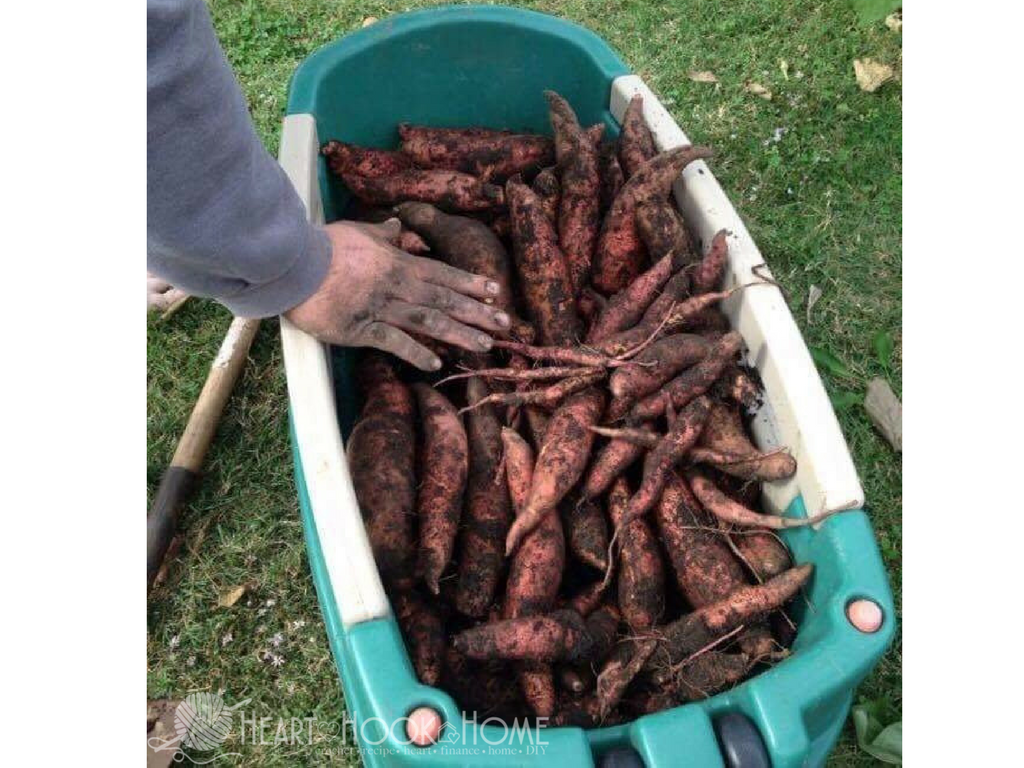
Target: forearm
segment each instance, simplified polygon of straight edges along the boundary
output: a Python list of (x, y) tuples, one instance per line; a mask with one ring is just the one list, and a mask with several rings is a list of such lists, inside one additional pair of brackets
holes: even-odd
[(148, 0), (148, 182), (148, 267), (188, 293), (216, 298), (239, 315), (252, 317), (279, 314), (308, 298), (324, 280), (330, 259), (330, 243), (323, 232), (307, 223), (303, 206), (283, 171), (263, 147), (256, 134), (240, 90), (214, 34), (207, 9), (201, 0)]

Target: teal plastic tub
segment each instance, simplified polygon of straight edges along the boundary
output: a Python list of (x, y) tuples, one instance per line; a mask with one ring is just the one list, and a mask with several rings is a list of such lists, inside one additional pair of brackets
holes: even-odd
[[(610, 728), (514, 730), (502, 724), (467, 721), (447, 693), (418, 684), (377, 575), (349, 480), (342, 445), (357, 411), (351, 376), (351, 352), (325, 347), (282, 320), (282, 337), (289, 388), (296, 481), (311, 568), (353, 728), (367, 765), (519, 765), (536, 759), (563, 766), (588, 766), (620, 747), (632, 747), (647, 766), (715, 766), (728, 764), (716, 728), (724, 715), (741, 713), (753, 724), (774, 766), (821, 765), (843, 726), (855, 689), (886, 649), (896, 627), (890, 592), (850, 456), (816, 371), (781, 295), (774, 287), (740, 292), (723, 307), (746, 341), (748, 361), (760, 370), (768, 401), (755, 420), (755, 438), (764, 446), (783, 444), (792, 449), (801, 467), (795, 479), (765, 493), (767, 506), (796, 517), (825, 508), (850, 508), (817, 528), (787, 531), (784, 536), (797, 561), (815, 563), (815, 577), (795, 616), (800, 629), (790, 658), (726, 693)], [(320, 49), (299, 65), (291, 84), (280, 159), (316, 222), (340, 218), (349, 199), (343, 184), (328, 176), (316, 150), (328, 137), (382, 148), (396, 146), (396, 124), (403, 121), (440, 126), (478, 125), (550, 133), (542, 89), (554, 89), (569, 99), (586, 125), (603, 120), (612, 136), (631, 93), (645, 94), (645, 116), (661, 149), (687, 141), (685, 135), (639, 78), (633, 75), (611, 48), (591, 32), (557, 18), (511, 8), (474, 6), (428, 10), (388, 18)], [(731, 231), (728, 283), (747, 282), (762, 256), (707, 166), (695, 162), (677, 182), (674, 198), (703, 242), (724, 225)], [(403, 717), (422, 704), (439, 709), (447, 723), (442, 742), (424, 750), (407, 744)], [(861, 597), (880, 604), (885, 620), (879, 632), (862, 635), (845, 618), (846, 604)]]

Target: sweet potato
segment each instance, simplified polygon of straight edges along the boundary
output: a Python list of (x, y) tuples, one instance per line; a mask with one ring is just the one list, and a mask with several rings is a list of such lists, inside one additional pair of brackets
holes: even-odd
[[(512, 558), (510, 565), (503, 614), (505, 618), (518, 618), (548, 611), (554, 604), (565, 563), (565, 543), (561, 520), (557, 514), (548, 515), (524, 539)], [(505, 469), (509, 490), (518, 517), (525, 513), (534, 479), (533, 451), (522, 437), (512, 429), (503, 428), (502, 439), (505, 450)]]
[(613, 372), (609, 380), (609, 388), (613, 396), (606, 418), (607, 421), (613, 421), (625, 415), (634, 401), (657, 391), (667, 382), (685, 368), (701, 361), (707, 354), (711, 345), (701, 337), (687, 334), (676, 334), (660, 339), (631, 359), (636, 365), (620, 367)]
[(559, 179), (553, 167), (541, 170), (533, 181), (531, 187), (538, 197), (544, 212), (553, 225), (557, 226), (559, 205), (561, 191)]
[(440, 681), (444, 664), (445, 640), (441, 618), (434, 605), (423, 599), (411, 590), (396, 590), (390, 595), (397, 620), (410, 650), (414, 668), (421, 683), (432, 686)]
[(678, 664), (740, 626), (761, 618), (785, 604), (805, 585), (813, 572), (813, 564), (807, 563), (791, 569), (761, 585), (739, 587), (726, 598), (701, 608), (665, 626), (662, 630), (661, 641), (658, 645), (659, 653), (647, 662), (652, 671)]
[(554, 228), (544, 213), (540, 200), (534, 192), (524, 184), (510, 180), (506, 187), (512, 225), (513, 250), (522, 294), (541, 343), (547, 345), (570, 345), (580, 338), (581, 324), (576, 310), (575, 295), (567, 261), (560, 249)]
[(761, 531), (754, 530), (750, 531), (739, 531), (732, 534), (731, 539), (746, 565), (758, 581), (764, 581), (780, 574), (792, 566), (792, 559), (787, 548), (777, 535), (767, 530)]
[(537, 458), (527, 506), (514, 522), (506, 540), (506, 554), (513, 552), (526, 534), (552, 513), (560, 502), (580, 478), (589, 458), (594, 436), (587, 427), (597, 423), (605, 406), (605, 394), (599, 389), (591, 387), (570, 397), (558, 407), (547, 426), (543, 445)]
[(494, 298), (494, 305), (514, 316), (511, 282), (511, 266), (507, 252), (497, 237), (486, 224), (470, 217), (446, 214), (429, 203), (406, 202), (396, 206), (395, 210), (403, 225), (410, 228), (424, 238), (438, 258), (456, 268), (489, 278), (497, 283), (500, 290)]
[(597, 498), (606, 491), (617, 478), (635, 461), (644, 453), (644, 446), (625, 440), (614, 438), (599, 450), (587, 473), (582, 490), (582, 497), (590, 499)]
[(549, 662), (582, 660), (588, 657), (592, 644), (583, 619), (574, 610), (562, 609), (544, 615), (528, 616), (480, 625), (457, 634), (453, 639), (455, 649), (472, 659), (496, 659)]
[(663, 684), (670, 689), (679, 702), (699, 701), (734, 686), (742, 680), (753, 666), (754, 658), (747, 654), (725, 653), (712, 650), (698, 656), (688, 663), (668, 673)]
[(321, 153), (325, 158), (330, 171), (339, 176), (351, 174), (367, 178), (382, 178), (402, 171), (414, 169), (415, 165), (412, 159), (404, 153), (363, 147), (331, 139), (321, 147)]
[(551, 123), (554, 131), (556, 152), (561, 173), (560, 181), (561, 191), (558, 210), (558, 226), (559, 246), (568, 264), (575, 297), (588, 280), (599, 223), (599, 178), (597, 152), (593, 138), (583, 131), (572, 108), (562, 97), (551, 91), (546, 91), (545, 96), (548, 100)]
[(796, 472), (796, 460), (782, 449), (763, 453), (757, 452), (750, 454), (728, 454), (708, 448), (696, 447), (691, 450), (689, 457), (692, 462), (709, 465), (731, 476), (746, 480), (772, 481), (790, 478)]
[(568, 365), (602, 367), (616, 364), (608, 356), (578, 347), (558, 346), (538, 346), (516, 342), (501, 340), (495, 340), (494, 347), (537, 360)]
[(599, 214), (603, 217), (626, 181), (617, 155), (616, 143), (612, 142), (603, 142), (598, 149), (598, 169), (600, 181), (599, 194)]
[(670, 200), (653, 199), (636, 206), (636, 222), (638, 234), (652, 260), (659, 259), (666, 255), (672, 254), (673, 267), (677, 269), (694, 263), (697, 259), (695, 248), (680, 214)]
[(778, 480), (793, 476), (797, 469), (797, 461), (791, 456), (780, 450), (761, 453), (746, 434), (739, 412), (723, 403), (715, 402), (708, 420), (708, 426), (700, 437), (700, 448), (694, 456), (694, 461), (710, 464), (728, 474), (743, 479)]
[(399, 126), (402, 152), (424, 168), (446, 169), (475, 175), (485, 180), (495, 179), (501, 181), (518, 173), (528, 176), (554, 161), (554, 151), (551, 139), (538, 135), (483, 131), (470, 134), (459, 134), (403, 124)]
[(679, 591), (691, 606), (699, 608), (726, 598), (732, 591), (746, 584), (743, 568), (728, 546), (722, 534), (714, 531), (714, 521), (699, 504), (683, 481), (673, 473), (669, 477), (655, 511), (655, 522), (671, 564)]
[(524, 410), (526, 421), (534, 447), (538, 449), (543, 443), (544, 436), (550, 416), (538, 406), (534, 405), (525, 405)]
[(672, 256), (666, 255), (634, 280), (625, 288), (613, 296), (591, 326), (587, 336), (587, 343), (591, 344), (596, 343), (618, 332), (632, 327), (640, 320), (648, 306), (655, 300), (659, 291), (672, 274)]
[(372, 352), (364, 357), (357, 370), (357, 380), (366, 400), (361, 414), (349, 437), (347, 448), (348, 462), (358, 503), (366, 521), (367, 532), (377, 565), (385, 584), (397, 588), (410, 586), (415, 552), (413, 527), (415, 503), (413, 400), (409, 389), (400, 382), (384, 356)]
[(616, 530), (621, 529), (618, 584), (618, 605), (623, 618), (632, 630), (639, 632), (653, 627), (664, 613), (665, 599), (664, 568), (656, 539), (646, 520), (637, 518), (628, 521), (627, 514), (630, 500), (628, 482), (620, 476), (614, 483), (608, 497), (608, 513)]
[(847, 510), (827, 510), (805, 518), (794, 518), (758, 513), (733, 500), (719, 489), (713, 482), (693, 467), (686, 471), (686, 478), (694, 494), (708, 511), (721, 521), (740, 527), (765, 528), (775, 530), (810, 526), (822, 522), (833, 515)]
[(621, 166), (627, 179), (633, 176), (645, 162), (655, 156), (656, 149), (653, 137), (643, 116), (643, 98), (641, 94), (635, 94), (631, 99), (622, 119), (619, 140), (619, 158)]
[(412, 385), (418, 401), (423, 432), (423, 451), (420, 463), (423, 475), (419, 487), (417, 502), (420, 542), (416, 574), (422, 578), (430, 592), (436, 596), (439, 592), (439, 581), (452, 556), (461, 513), (468, 472), (468, 443), (466, 433), (453, 405), (438, 391), (423, 382)]
[(630, 500), (624, 518), (625, 522), (642, 516), (656, 504), (667, 481), (675, 466), (697, 441), (707, 419), (710, 403), (706, 397), (700, 396), (685, 405), (674, 420), (668, 432), (648, 455), (645, 461), (642, 481), (639, 489)]
[(405, 201), (416, 201), (432, 203), (445, 210), (458, 211), (478, 211), (491, 209), (505, 204), (504, 192), (501, 187), (483, 182), (473, 176), (455, 171), (414, 169), (402, 171), (381, 178), (370, 178), (349, 174), (343, 176), (344, 183), (354, 195), (364, 202), (376, 205), (392, 205)]
[(691, 274), (691, 289), (694, 294), (699, 294), (714, 291), (722, 281), (728, 256), (727, 230), (720, 230), (714, 236), (707, 252)]
[(603, 572), (607, 566), (608, 530), (606, 519), (600, 507), (591, 500), (582, 498), (577, 502), (572, 502), (566, 505), (563, 517), (564, 526), (567, 533), (567, 541), (569, 550), (579, 561)]
[[(458, 576), (454, 603), (457, 610), (468, 616), (479, 617), (484, 615), (495, 597), (504, 562), (504, 541), (513, 515), (504, 474), (499, 470), (503, 449), (500, 423), (492, 408), (485, 405), (467, 414), (467, 436), (470, 449), (469, 464)], [(466, 400), (475, 401), (488, 395), (487, 385), (479, 379), (467, 381)]]
[(592, 282), (596, 288), (608, 294), (615, 293), (628, 285), (640, 271), (645, 251), (636, 228), (636, 206), (643, 200), (665, 198), (672, 184), (686, 166), (694, 160), (711, 156), (711, 150), (704, 147), (683, 146), (659, 154), (647, 161), (630, 177), (617, 196), (603, 222), (593, 260)]
[(643, 398), (632, 408), (629, 415), (633, 420), (644, 420), (653, 418), (661, 414), (664, 410), (667, 398), (678, 409), (706, 391), (742, 346), (742, 338), (737, 332), (730, 332), (713, 344), (704, 358), (667, 383), (662, 389)]
[(610, 336), (595, 345), (596, 350), (612, 357), (624, 355), (626, 351), (636, 348), (644, 341), (688, 329), (693, 319), (701, 313), (732, 294), (735, 289), (727, 291), (707, 293), (691, 297), (669, 306), (663, 316), (655, 322), (655, 318), (643, 319), (634, 327)]
[(618, 609), (611, 605), (605, 605), (593, 611), (586, 619), (587, 632), (590, 638), (591, 645), (588, 657), (590, 661), (598, 662), (602, 661), (612, 649), (615, 644), (618, 634), (618, 629), (621, 619), (621, 615)]
[(577, 697), (585, 693), (593, 684), (593, 676), (587, 665), (572, 666), (560, 665), (556, 671), (556, 679), (560, 687), (572, 696)]

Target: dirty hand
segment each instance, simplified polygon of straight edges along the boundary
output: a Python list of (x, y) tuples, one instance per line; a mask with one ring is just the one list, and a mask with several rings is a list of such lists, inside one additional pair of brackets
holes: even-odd
[(399, 222), (395, 218), (377, 226), (353, 222), (337, 222), (324, 228), (332, 243), (332, 257), (328, 272), (318, 291), (284, 315), (299, 328), (328, 343), (347, 346), (371, 346), (387, 351), (424, 370), (438, 370), (442, 364), (436, 355), (405, 332), (414, 332), (476, 352), (489, 351), (493, 341), (488, 333), (508, 329), (510, 320), (506, 313), (475, 299), (493, 298), (499, 291), (498, 285), (487, 278), (467, 273), (435, 260), (411, 256), (388, 243), (399, 235)]
[(173, 287), (170, 283), (152, 274), (147, 271), (147, 311), (167, 310), (175, 301), (187, 295), (184, 291)]

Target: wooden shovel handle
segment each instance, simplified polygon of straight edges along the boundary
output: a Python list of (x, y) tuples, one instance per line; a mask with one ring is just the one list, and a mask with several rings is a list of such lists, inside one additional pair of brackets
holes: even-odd
[(195, 489), (206, 453), (213, 439), (226, 403), (244, 366), (250, 348), (260, 323), (259, 319), (235, 318), (230, 325), (175, 451), (171, 464), (162, 479), (147, 520), (147, 589), (151, 586), (176, 528), (180, 511)]

